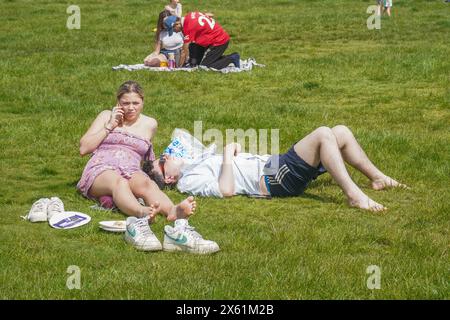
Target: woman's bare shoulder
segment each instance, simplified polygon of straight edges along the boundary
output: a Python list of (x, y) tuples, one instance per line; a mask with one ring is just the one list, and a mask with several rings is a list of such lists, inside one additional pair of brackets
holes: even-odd
[(158, 124), (157, 120), (149, 116), (147, 116), (142, 114), (143, 118), (144, 121), (146, 125), (152, 127), (152, 128), (156, 128), (158, 125)]
[(104, 110), (100, 112), (98, 116), (99, 117), (104, 118), (108, 117), (109, 118), (111, 116), (112, 110)]
[(94, 121), (94, 123), (108, 121), (111, 116), (111, 110), (102, 110), (97, 116)]

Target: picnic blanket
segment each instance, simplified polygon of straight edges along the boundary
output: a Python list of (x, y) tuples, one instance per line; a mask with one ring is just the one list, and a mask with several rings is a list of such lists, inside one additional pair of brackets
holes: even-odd
[(248, 71), (252, 70), (254, 66), (265, 67), (265, 65), (257, 63), (254, 58), (249, 58), (244, 60), (240, 59), (240, 69), (234, 66), (230, 66), (219, 70), (213, 68), (209, 68), (204, 66), (199, 66), (191, 68), (176, 68), (172, 69), (161, 67), (149, 67), (142, 64), (126, 65), (128, 64), (121, 64), (112, 68), (113, 71), (120, 70), (126, 70), (130, 71), (145, 70), (157, 72), (173, 72), (180, 71), (191, 72), (200, 70), (220, 72), (221, 73), (234, 73), (239, 72)]

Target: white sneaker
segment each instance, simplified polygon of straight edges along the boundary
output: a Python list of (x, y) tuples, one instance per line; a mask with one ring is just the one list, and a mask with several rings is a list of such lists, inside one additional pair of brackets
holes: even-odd
[(183, 251), (193, 253), (201, 254), (205, 254), (214, 253), (220, 250), (220, 249), (216, 242), (208, 240), (204, 240), (202, 236), (197, 232), (195, 231), (193, 227), (189, 225), (187, 219), (179, 219), (174, 222), (174, 227), (167, 225), (164, 229), (165, 233), (164, 237), (163, 248), (164, 251)]
[(54, 214), (59, 213), (65, 212), (64, 205), (60, 198), (56, 197), (51, 197), (49, 203), (48, 202), (47, 213), (47, 219), (50, 221), (51, 218)]
[(150, 228), (147, 217), (141, 218), (131, 217), (127, 217), (126, 224), (125, 241), (131, 244), (136, 248), (140, 250), (147, 251), (155, 251), (162, 250), (162, 246), (160, 241), (156, 237)]
[(21, 218), (23, 218), (32, 222), (42, 222), (47, 221), (47, 210), (50, 199), (46, 198), (42, 198), (33, 203), (33, 204), (29, 212), (26, 216)]

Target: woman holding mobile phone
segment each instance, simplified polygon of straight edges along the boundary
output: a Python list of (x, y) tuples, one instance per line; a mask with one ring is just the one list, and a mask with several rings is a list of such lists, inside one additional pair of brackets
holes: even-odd
[[(85, 196), (92, 199), (98, 199), (103, 196), (112, 196), (114, 202), (119, 209), (127, 215), (136, 218), (127, 218), (127, 224), (133, 224), (130, 241), (136, 246), (144, 242), (147, 250), (158, 250), (161, 245), (149, 229), (148, 222), (153, 220), (158, 213), (162, 213), (170, 221), (183, 220), (195, 212), (196, 204), (193, 197), (189, 197), (177, 205), (173, 204), (171, 200), (162, 192), (155, 181), (142, 171), (141, 166), (142, 160), (154, 160), (155, 158), (151, 141), (157, 129), (157, 120), (143, 114), (144, 96), (142, 88), (137, 82), (127, 81), (121, 85), (117, 93), (117, 105), (111, 110), (105, 110), (100, 113), (80, 140), (80, 155), (92, 154), (77, 185), (78, 190)], [(141, 197), (145, 203), (144, 207), (136, 199)], [(136, 228), (142, 231), (136, 235)]]
[[(161, 250), (172, 251), (185, 251), (204, 254), (216, 252), (220, 249), (215, 242), (203, 239), (188, 223), (187, 218), (195, 212), (196, 204), (192, 195), (176, 205), (162, 192), (156, 182), (141, 170), (141, 162), (147, 159), (146, 163), (151, 165), (155, 159), (152, 144), (152, 140), (157, 128), (157, 120), (143, 114), (144, 96), (141, 86), (135, 81), (127, 81), (120, 86), (117, 95), (117, 105), (111, 110), (105, 110), (100, 113), (80, 140), (80, 155), (92, 154), (77, 185), (78, 190), (86, 197), (96, 199), (106, 196), (111, 196), (117, 207), (128, 216), (126, 224), (125, 240), (140, 250), (151, 251)], [(164, 245), (159, 241), (151, 230), (148, 221), (153, 221), (158, 213), (165, 215), (168, 220), (175, 222), (174, 227), (166, 226), (165, 230)], [(181, 236), (186, 242), (181, 243), (174, 240)], [(136, 198), (143, 198), (145, 205), (139, 203)]]

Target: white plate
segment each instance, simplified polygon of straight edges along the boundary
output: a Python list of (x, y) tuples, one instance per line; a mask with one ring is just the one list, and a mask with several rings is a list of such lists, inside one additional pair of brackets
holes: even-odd
[(49, 221), (50, 226), (57, 229), (70, 229), (82, 226), (90, 222), (91, 218), (90, 216), (84, 213), (71, 211), (64, 211), (66, 212), (58, 213), (54, 214)]
[(123, 233), (127, 230), (121, 229), (107, 228), (99, 226), (101, 227), (99, 228), (105, 231), (116, 233)]
[(99, 227), (104, 230), (112, 232), (125, 232), (126, 230), (126, 221), (124, 220), (122, 221), (102, 221), (99, 223)]

